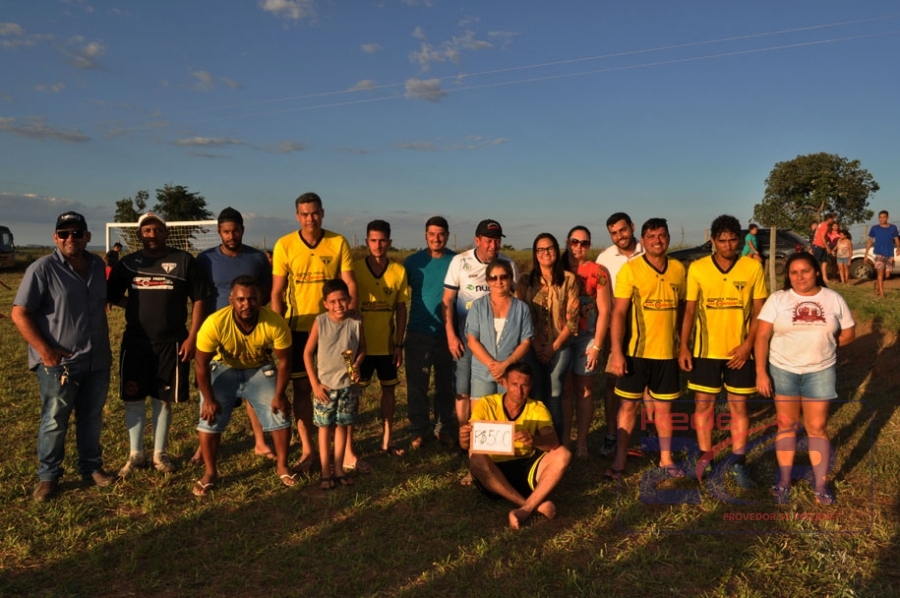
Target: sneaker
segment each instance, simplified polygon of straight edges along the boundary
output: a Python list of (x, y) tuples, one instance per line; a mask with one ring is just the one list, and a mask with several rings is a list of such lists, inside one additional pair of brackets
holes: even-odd
[(35, 488), (33, 495), (34, 500), (38, 502), (46, 502), (56, 494), (57, 490), (57, 481), (41, 481)]
[(167, 454), (163, 453), (153, 459), (153, 464), (156, 470), (163, 473), (172, 473), (176, 471), (176, 466), (172, 461)]
[(742, 489), (752, 489), (756, 487), (756, 485), (745, 464), (740, 463), (734, 463), (727, 474), (732, 477), (738, 487)]
[(598, 451), (601, 457), (609, 457), (614, 455), (616, 450), (617, 440), (616, 434), (607, 434), (604, 439), (602, 447)]
[(778, 505), (790, 505), (790, 487), (771, 486), (771, 491), (773, 495), (775, 504)]
[(112, 484), (116, 480), (116, 476), (105, 471), (102, 469), (94, 471), (90, 476), (84, 478), (84, 482), (89, 485), (92, 484), (101, 487), (106, 487)]
[(147, 465), (145, 458), (142, 456), (131, 456), (122, 468), (118, 472), (118, 478), (124, 478), (132, 473), (137, 469), (145, 468)]

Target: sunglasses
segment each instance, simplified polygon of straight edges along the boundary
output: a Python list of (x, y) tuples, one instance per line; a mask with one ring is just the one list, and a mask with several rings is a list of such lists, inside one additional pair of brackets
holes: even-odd
[(582, 240), (571, 238), (569, 240), (570, 245), (575, 246), (579, 246), (584, 248), (588, 248), (591, 244), (591, 240)]
[(57, 230), (56, 235), (59, 239), (63, 240), (67, 240), (71, 236), (75, 239), (82, 239), (85, 235), (87, 231), (81, 230)]
[(501, 274), (497, 275), (490, 275), (485, 277), (488, 282), (505, 281), (509, 280), (512, 277), (508, 274)]

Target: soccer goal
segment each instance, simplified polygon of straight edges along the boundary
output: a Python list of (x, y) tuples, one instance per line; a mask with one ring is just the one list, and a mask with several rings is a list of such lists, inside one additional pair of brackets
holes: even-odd
[[(202, 221), (188, 221), (170, 222), (166, 224), (169, 235), (167, 241), (168, 246), (184, 250), (196, 255), (207, 248), (214, 247), (220, 244), (220, 238), (217, 232), (217, 220), (204, 220)], [(142, 247), (137, 235), (138, 231), (138, 223), (128, 223), (112, 222), (106, 224), (106, 251), (108, 252), (117, 241), (123, 245), (123, 255), (136, 251)]]

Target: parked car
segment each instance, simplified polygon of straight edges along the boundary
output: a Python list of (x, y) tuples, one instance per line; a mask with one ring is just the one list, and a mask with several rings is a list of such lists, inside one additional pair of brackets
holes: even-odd
[[(804, 250), (807, 244), (806, 240), (794, 232), (787, 230), (778, 229), (776, 237), (776, 275), (782, 275), (784, 270), (784, 264), (787, 257), (793, 254)], [(692, 262), (712, 254), (713, 252), (712, 242), (708, 240), (703, 244), (693, 248), (670, 251), (667, 256), (677, 259), (687, 268)], [(757, 233), (757, 246), (764, 259), (769, 260), (770, 229), (760, 228)], [(740, 234), (739, 254), (742, 250), (744, 245), (744, 240), (749, 231), (743, 228)]]
[[(853, 250), (849, 267), (849, 274), (851, 278), (864, 279), (871, 279), (875, 277), (875, 269), (872, 260), (872, 251), (870, 248), (870, 253), (867, 260), (865, 253), (865, 246), (861, 246)], [(890, 274), (895, 275), (900, 275), (900, 250), (894, 248), (894, 267)]]

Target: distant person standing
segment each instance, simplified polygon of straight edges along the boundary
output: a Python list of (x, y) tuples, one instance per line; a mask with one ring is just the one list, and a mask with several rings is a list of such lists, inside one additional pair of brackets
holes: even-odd
[(879, 223), (870, 229), (866, 245), (865, 256), (869, 260), (869, 253), (874, 244), (873, 261), (876, 271), (875, 292), (876, 296), (884, 297), (884, 280), (890, 276), (894, 266), (895, 247), (900, 249), (900, 234), (897, 227), (893, 224), (888, 223), (889, 213), (883, 209), (878, 215)]
[(842, 283), (847, 284), (849, 281), (849, 265), (853, 250), (852, 237), (847, 229), (841, 229), (839, 232), (839, 238), (835, 247), (835, 254), (840, 280)]
[[(316, 316), (323, 313), (322, 288), (326, 281), (341, 278), (347, 285), (350, 298), (349, 310), (354, 314), (357, 306), (357, 290), (349, 245), (343, 236), (322, 228), (324, 213), (321, 197), (309, 191), (295, 199), (296, 218), (300, 225), (300, 230), (280, 238), (275, 244), (273, 254), (273, 279), (271, 306), (273, 310), (284, 315), (292, 331), (292, 364), (293, 409), (302, 446), (301, 459), (293, 466), (300, 472), (307, 473), (313, 462), (313, 446), (311, 440), (313, 409), (310, 384), (303, 359), (305, 345)], [(349, 458), (348, 469), (356, 467), (362, 472), (370, 472), (370, 466), (363, 461), (355, 462), (355, 455), (344, 455)]]
[[(634, 225), (629, 215), (623, 212), (618, 212), (609, 216), (606, 222), (607, 229), (613, 244), (600, 253), (596, 259), (596, 263), (604, 267), (609, 274), (609, 281), (611, 293), (615, 291), (617, 274), (624, 264), (644, 254), (644, 249), (640, 241), (634, 237)], [(605, 380), (604, 399), (605, 414), (607, 422), (607, 432), (602, 446), (599, 452), (601, 456), (607, 457), (615, 454), (617, 441), (616, 422), (620, 401), (615, 392), (616, 378), (607, 361)], [(607, 356), (609, 352), (610, 337), (607, 333), (606, 340)]]
[(759, 251), (757, 239), (757, 234), (759, 229), (756, 224), (750, 224), (749, 228), (744, 240), (744, 246), (742, 250), (742, 256), (750, 257), (758, 262), (762, 263), (762, 257)]
[[(446, 247), (450, 230), (447, 220), (441, 216), (435, 216), (425, 221), (426, 248), (407, 257), (404, 263), (411, 295), (405, 350), (410, 447), (417, 450), (435, 430), (442, 444), (450, 448), (456, 444), (457, 424), (454, 412), (454, 363), (448, 347), (442, 314), (443, 283), (455, 252)], [(434, 374), (434, 427), (431, 423), (428, 395), (429, 381), (432, 370)]]
[(827, 236), (835, 219), (832, 214), (826, 214), (823, 221), (816, 227), (812, 242), (812, 254), (820, 264), (823, 280), (826, 284), (829, 282), (827, 270), (828, 270), (828, 257), (831, 251), (828, 245), (828, 240)]
[[(373, 375), (377, 373), (381, 389), (382, 451), (393, 456), (401, 456), (406, 452), (392, 440), (392, 432), (396, 398), (395, 388), (399, 383), (398, 370), (401, 365), (406, 329), (409, 292), (406, 273), (403, 266), (388, 259), (388, 252), (391, 246), (391, 228), (389, 223), (383, 220), (373, 220), (367, 224), (366, 244), (370, 255), (353, 263), (358, 289), (359, 308), (362, 315), (366, 344), (366, 355), (360, 367), (359, 385), (364, 388), (370, 384)], [(352, 425), (348, 429), (348, 451), (352, 449)]]
[[(129, 437), (130, 451), (128, 460), (119, 472), (120, 478), (129, 475), (134, 469), (146, 466), (143, 445), (143, 435), (146, 424), (146, 396), (151, 398), (154, 439), (153, 465), (159, 472), (170, 473), (177, 469), (166, 452), (167, 437), (171, 419), (171, 404), (187, 401), (189, 397), (189, 362), (194, 356), (197, 334), (204, 319), (206, 298), (210, 291), (210, 285), (191, 254), (166, 245), (168, 230), (162, 216), (148, 211), (138, 219), (138, 236), (143, 248), (124, 257), (113, 270), (108, 281), (108, 302), (125, 308), (125, 325), (120, 352), (121, 396), (125, 403), (125, 422)], [(190, 327), (186, 326), (188, 299), (192, 303)]]
[(75, 212), (66, 212), (58, 216), (53, 237), (56, 249), (52, 253), (37, 260), (27, 268), (13, 303), (11, 317), (21, 335), (28, 344), (28, 367), (37, 374), (41, 400), (41, 420), (38, 433), (39, 482), (32, 495), (35, 501), (44, 502), (55, 496), (61, 476), (66, 436), (70, 415), (74, 412), (77, 426), (76, 445), (79, 457), (78, 468), (83, 481), (107, 487), (115, 478), (104, 471), (100, 441), (103, 409), (106, 402), (110, 376), (111, 353), (106, 312), (106, 284), (103, 261), (85, 249), (91, 238), (84, 216)]
[[(232, 291), (232, 283), (238, 276), (249, 276), (256, 280), (256, 287), (261, 294), (261, 306), (269, 303), (271, 292), (271, 265), (264, 253), (250, 246), (243, 244), (244, 226), (242, 214), (230, 206), (220, 212), (217, 221), (217, 231), (221, 240), (220, 245), (201, 252), (197, 258), (197, 265), (212, 283), (214, 289), (205, 303), (205, 319), (218, 310), (230, 306), (230, 298)], [(262, 427), (250, 401), (245, 404), (254, 434), (256, 455), (274, 460), (276, 456), (266, 442)], [(191, 462), (197, 464), (203, 463), (199, 446)]]
[(122, 247), (120, 242), (116, 242), (110, 250), (105, 254), (106, 272), (106, 276), (107, 280), (112, 268), (119, 262)]

